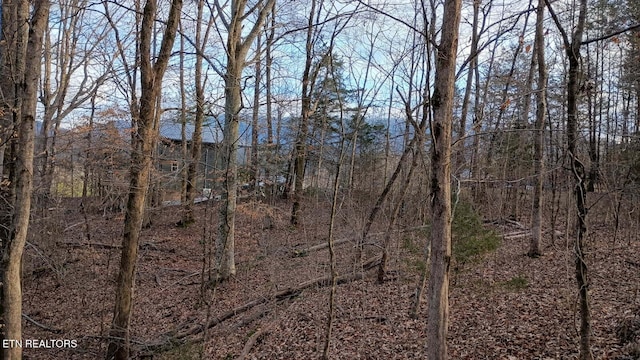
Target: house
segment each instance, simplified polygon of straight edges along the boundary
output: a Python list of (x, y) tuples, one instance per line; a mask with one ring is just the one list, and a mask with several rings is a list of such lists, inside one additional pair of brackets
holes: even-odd
[[(182, 178), (188, 164), (184, 159), (183, 149), (182, 124), (165, 120), (160, 125), (160, 137), (155, 158), (156, 175), (155, 179), (160, 189), (162, 201), (173, 201), (180, 200), (180, 195), (182, 183)], [(222, 131), (214, 120), (202, 125), (202, 141), (201, 156), (198, 166), (196, 182), (196, 188), (199, 193), (210, 193), (212, 189), (220, 188), (223, 167), (221, 153)], [(191, 153), (191, 141), (195, 127), (192, 123), (187, 123), (185, 127), (185, 138), (187, 142), (187, 153)]]
[[(163, 201), (175, 201), (180, 200), (180, 192), (182, 184), (183, 169), (189, 164), (184, 161), (182, 142), (182, 124), (169, 120), (162, 120), (160, 124), (158, 147), (154, 158), (158, 181)], [(202, 141), (201, 156), (198, 166), (196, 185), (197, 192), (207, 197), (211, 192), (216, 193), (221, 189), (224, 179), (224, 172), (226, 168), (223, 163), (222, 154), (223, 127), (224, 115), (214, 118), (208, 118), (202, 126)], [(237, 163), (240, 167), (246, 166), (250, 158), (251, 146), (246, 144), (241, 138), (238, 146)], [(185, 128), (185, 138), (187, 142), (187, 152), (191, 153), (191, 141), (195, 127), (193, 123), (186, 123)]]
[[(130, 120), (116, 119), (110, 121), (94, 123), (91, 128), (85, 125), (75, 127), (64, 133), (64, 137), (59, 134), (56, 158), (56, 179), (54, 188), (56, 192), (68, 196), (78, 196), (81, 192), (85, 169), (89, 170), (89, 193), (103, 198), (110, 197), (117, 198), (117, 204), (123, 204), (129, 187), (131, 139), (132, 129)], [(151, 177), (152, 183), (151, 195), (154, 202), (180, 200), (181, 194), (183, 170), (188, 164), (185, 160), (182, 144), (182, 124), (164, 118), (160, 124), (158, 145), (153, 155), (154, 167)], [(197, 172), (196, 187), (198, 194), (208, 194), (221, 188), (224, 178), (224, 168), (221, 151), (223, 135), (221, 126), (216, 119), (210, 118), (202, 127), (202, 150)], [(191, 141), (195, 127), (191, 122), (185, 125), (185, 135), (188, 155), (191, 151)], [(238, 162), (242, 167), (249, 158), (250, 148), (241, 144), (238, 156)], [(91, 136), (91, 144), (87, 143), (89, 131)]]

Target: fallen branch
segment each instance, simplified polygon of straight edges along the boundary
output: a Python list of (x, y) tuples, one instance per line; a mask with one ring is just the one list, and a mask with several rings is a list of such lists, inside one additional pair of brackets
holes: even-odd
[[(293, 250), (293, 256), (295, 257), (299, 257), (308, 255), (308, 253), (315, 251), (322, 250), (328, 248), (328, 242), (323, 242), (323, 243), (316, 245), (310, 247), (305, 249), (297, 249)], [(334, 241), (334, 246), (343, 244), (353, 240), (351, 239), (353, 238), (344, 238), (346, 239), (342, 239)]]
[[(199, 324), (193, 325), (185, 329), (180, 328), (169, 333), (164, 338), (169, 340), (159, 342), (151, 346), (161, 348), (171, 344), (177, 341), (181, 341), (190, 336), (196, 335), (202, 332), (206, 329), (211, 328), (227, 320), (245, 312), (257, 306), (272, 300), (281, 301), (298, 296), (304, 290), (314, 287), (322, 288), (331, 285), (331, 276), (324, 276), (324, 277), (313, 279), (299, 284), (295, 287), (282, 290), (278, 292), (270, 297), (261, 297), (246, 303), (208, 321), (208, 324)], [(337, 284), (343, 284), (358, 280), (363, 278), (363, 272), (359, 273), (344, 275), (337, 278)], [(368, 270), (377, 266), (382, 256), (376, 256), (363, 263), (363, 270)]]
[(267, 305), (263, 305), (256, 311), (252, 314), (250, 314), (247, 316), (243, 318), (237, 323), (232, 326), (232, 329), (235, 331), (242, 327), (246, 326), (261, 318), (266, 316), (267, 315), (271, 312), (271, 308), (267, 307)]
[(62, 241), (58, 241), (57, 244), (60, 245), (68, 246), (74, 248), (92, 247), (96, 248), (111, 249), (121, 249), (121, 245), (116, 245), (103, 243), (91, 242), (80, 242)]
[[(307, 248), (301, 249), (294, 249), (292, 252), (292, 256), (297, 257), (307, 256), (311, 252), (322, 250), (328, 248), (328, 242), (324, 242)], [(403, 233), (406, 232), (418, 231), (428, 229), (431, 225), (422, 225), (424, 226), (419, 226), (401, 229), (394, 230), (393, 232)], [(338, 240), (334, 241), (334, 246), (343, 244), (351, 241), (355, 242), (354, 238), (345, 238)], [(385, 235), (385, 232), (371, 233), (367, 236), (378, 236)], [(372, 243), (367, 243), (370, 245)]]
[[(528, 237), (532, 236), (532, 234), (531, 230), (527, 230), (523, 231), (518, 231), (502, 235), (503, 239), (506, 240), (511, 240)], [(561, 236), (564, 234), (556, 229), (555, 234), (557, 236)], [(543, 231), (543, 233), (547, 233), (550, 231), (546, 230), (548, 231)]]
[[(190, 274), (182, 277), (176, 281), (162, 288), (162, 291), (167, 290), (165, 289), (171, 288), (176, 285), (181, 283), (182, 281), (187, 279), (201, 274), (201, 272), (194, 272)], [(180, 284), (183, 285), (192, 285), (191, 283), (189, 284)]]
[[(58, 241), (57, 244), (59, 245), (68, 246), (74, 248), (80, 248), (89, 247), (105, 249), (121, 249), (122, 245), (93, 242), (85, 242), (63, 241)], [(139, 245), (139, 248), (150, 248), (154, 250), (161, 250), (157, 246), (158, 243), (150, 242), (144, 242)]]
[(532, 234), (530, 230), (526, 230), (524, 231), (518, 231), (505, 234), (501, 235), (503, 236), (503, 239), (507, 240), (516, 239), (529, 236)]
[(63, 329), (54, 328), (43, 324), (33, 319), (27, 315), (23, 313), (22, 316), (24, 318), (31, 323), (45, 330), (55, 333), (62, 333)]
[(66, 232), (77, 226), (81, 225), (85, 223), (84, 221), (77, 223), (69, 226), (64, 229), (63, 232)]
[(625, 264), (626, 263), (635, 267), (640, 268), (640, 263), (628, 260), (625, 260)]
[(500, 218), (501, 219), (486, 220), (482, 221), (486, 224), (499, 225), (509, 225), (518, 228), (518, 229), (527, 230), (527, 229), (524, 225), (517, 221), (513, 220)]
[(271, 329), (272, 325), (270, 322), (267, 326), (257, 330), (254, 334), (251, 335), (247, 341), (244, 346), (241, 355), (237, 358), (240, 360), (246, 359), (255, 343), (263, 336), (269, 333)]

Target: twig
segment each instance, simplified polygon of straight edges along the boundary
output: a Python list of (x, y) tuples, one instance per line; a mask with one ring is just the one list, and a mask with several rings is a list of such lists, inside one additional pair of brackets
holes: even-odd
[(45, 330), (55, 333), (62, 333), (63, 331), (62, 329), (54, 328), (43, 324), (35, 320), (27, 315), (23, 313), (22, 316), (24, 318), (28, 321), (37, 326)]
[[(111, 336), (86, 335), (85, 334), (84, 338), (96, 339), (101, 340), (107, 340), (111, 341), (113, 340), (120, 341), (124, 341), (125, 339), (121, 337)], [(133, 344), (139, 345), (143, 347), (152, 346), (153, 346), (153, 344), (149, 345), (150, 344), (134, 338), (130, 338), (128, 341)]]
[[(299, 249), (293, 250), (293, 256), (304, 256), (311, 252), (325, 249), (329, 247), (328, 242), (323, 242), (325, 243), (318, 244), (305, 249)], [(347, 238), (343, 239), (334, 241), (334, 246), (346, 243), (353, 240), (351, 239), (353, 238)]]
[(84, 222), (80, 222), (69, 226), (64, 229), (63, 232), (66, 232), (79, 225), (81, 225), (85, 222), (83, 221)]
[(62, 241), (58, 241), (57, 244), (60, 245), (69, 246), (75, 248), (90, 247), (108, 249), (120, 249), (122, 245), (116, 245), (103, 243), (91, 242), (78, 242)]
[(168, 288), (170, 288), (178, 284), (184, 280), (192, 277), (201, 274), (201, 272), (195, 272), (193, 273), (192, 273), (183, 277), (182, 277), (176, 281), (164, 287), (162, 290), (164, 290)]

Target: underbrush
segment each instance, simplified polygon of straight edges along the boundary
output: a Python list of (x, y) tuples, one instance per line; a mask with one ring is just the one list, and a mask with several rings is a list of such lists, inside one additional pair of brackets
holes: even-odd
[[(456, 269), (465, 264), (480, 261), (483, 255), (494, 251), (501, 245), (501, 239), (499, 235), (493, 231), (484, 227), (481, 218), (470, 203), (462, 201), (455, 208), (452, 224), (452, 255), (453, 259), (457, 265)], [(402, 248), (411, 255), (411, 259), (404, 260), (407, 265), (420, 273), (426, 265), (424, 261), (424, 244), (419, 241), (423, 239), (430, 239), (431, 234), (430, 230), (430, 226), (425, 226), (420, 232), (405, 236), (402, 240)]]
[(460, 201), (455, 208), (454, 216), (452, 224), (452, 251), (454, 260), (459, 264), (463, 264), (477, 260), (483, 255), (496, 250), (500, 245), (500, 237), (495, 232), (485, 228), (482, 223), (480, 217), (470, 203), (464, 201)]

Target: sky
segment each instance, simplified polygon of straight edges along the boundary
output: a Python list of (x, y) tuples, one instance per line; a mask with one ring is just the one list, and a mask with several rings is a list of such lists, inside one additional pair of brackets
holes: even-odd
[[(370, 118), (386, 118), (390, 114), (394, 121), (403, 122), (404, 108), (400, 94), (417, 108), (425, 81), (432, 83), (433, 73), (426, 79), (427, 66), (424, 43), (411, 27), (421, 28), (421, 19), (415, 16), (415, 5), (410, 1), (380, 1), (368, 1), (369, 8), (360, 4), (362, 12), (352, 18), (350, 23), (336, 38), (334, 51), (345, 63), (345, 83), (352, 88), (364, 89), (362, 103), (376, 105), (370, 112)], [(134, 72), (125, 70), (125, 64), (116, 51), (116, 35), (123, 41), (127, 66), (134, 67), (134, 16), (124, 1), (118, 7), (110, 2), (110, 14), (117, 24), (118, 32), (108, 27), (104, 15), (104, 6), (95, 3), (86, 14), (87, 24), (80, 32), (79, 42), (86, 46), (101, 38), (101, 26), (108, 36), (100, 40), (102, 45), (95, 47), (98, 59), (93, 60), (87, 72), (78, 71), (70, 80), (76, 88), (86, 77), (94, 77), (113, 59), (117, 79), (113, 78), (101, 88), (97, 104), (98, 108), (117, 107), (126, 109), (130, 90), (124, 79)], [(304, 30), (281, 38), (279, 35), (305, 24), (309, 1), (280, 1), (276, 12), (280, 21), (276, 29), (278, 40), (273, 49), (274, 58), (272, 87), (275, 98), (281, 101), (286, 116), (298, 115), (302, 72), (304, 63)], [(222, 113), (224, 87), (222, 77), (211, 67), (216, 66), (222, 72), (225, 62), (223, 44), (226, 36), (223, 28), (213, 28), (206, 52), (205, 72), (207, 97), (213, 114)], [(485, 20), (490, 31), (479, 40), (481, 47), (494, 37), (496, 33), (509, 26), (509, 22), (498, 22), (504, 18), (515, 20), (514, 15), (526, 9), (528, 2), (505, 0), (494, 0)], [(164, 117), (177, 117), (175, 109), (180, 107), (178, 52), (180, 44), (179, 38), (174, 45), (175, 52), (164, 80), (163, 106), (168, 109)], [(487, 49), (495, 52), (498, 59), (508, 59), (524, 23), (524, 17), (520, 16), (512, 32), (504, 35), (500, 41), (491, 43)], [(470, 53), (470, 33), (472, 18), (471, 1), (464, 1), (459, 46), (459, 66)], [(249, 63), (244, 74), (244, 107), (250, 113), (254, 88), (253, 66)], [(321, 18), (332, 18), (337, 12), (356, 8), (355, 2), (336, 1), (332, 7), (328, 1)], [(194, 4), (185, 2), (183, 32), (193, 38)], [(187, 71), (185, 75), (188, 80), (193, 77), (194, 50), (187, 41), (185, 47)], [(331, 32), (336, 28), (336, 22), (330, 21), (325, 24), (320, 43), (329, 44)], [(64, 120), (68, 124), (74, 124), (87, 115), (86, 107)], [(466, 80), (466, 71), (459, 71), (457, 88), (463, 88)], [(487, 63), (491, 51), (484, 51), (479, 59), (480, 67)], [(526, 45), (532, 42), (533, 34), (528, 32), (523, 40)], [(192, 100), (193, 85), (187, 84), (187, 97)], [(440, 21), (441, 6), (437, 7), (436, 22)], [(245, 28), (249, 28), (253, 18), (248, 16)], [(414, 83), (414, 92), (409, 94), (410, 83)], [(50, 34), (54, 39), (58, 31), (54, 28)], [(487, 8), (489, 1), (482, 1), (481, 6)], [(535, 16), (531, 15), (529, 25), (533, 23)], [(264, 76), (260, 82), (264, 89)]]

